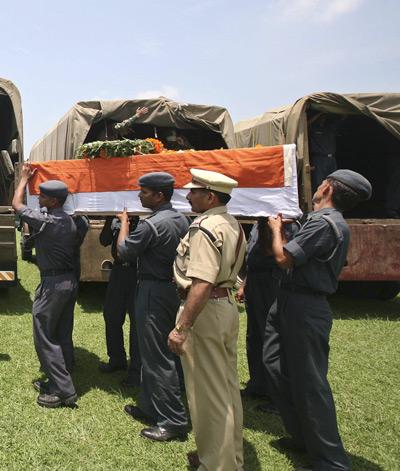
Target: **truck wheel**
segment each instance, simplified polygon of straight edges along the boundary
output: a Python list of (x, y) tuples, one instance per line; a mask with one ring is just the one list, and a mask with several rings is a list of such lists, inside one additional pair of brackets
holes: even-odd
[(400, 292), (400, 282), (396, 281), (388, 281), (386, 282), (381, 282), (381, 284), (379, 294), (379, 299), (385, 300), (389, 300), (395, 298)]
[(400, 292), (400, 281), (347, 281), (345, 282), (340, 282), (339, 285), (338, 293), (356, 298), (367, 299), (372, 299), (389, 300), (395, 298)]

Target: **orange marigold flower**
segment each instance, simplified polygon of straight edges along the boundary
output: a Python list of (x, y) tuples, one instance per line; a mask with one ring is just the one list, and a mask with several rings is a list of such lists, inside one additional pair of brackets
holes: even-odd
[(160, 140), (153, 138), (147, 138), (145, 140), (153, 144), (154, 148), (154, 153), (158, 154), (159, 153), (163, 152), (165, 149), (163, 144)]

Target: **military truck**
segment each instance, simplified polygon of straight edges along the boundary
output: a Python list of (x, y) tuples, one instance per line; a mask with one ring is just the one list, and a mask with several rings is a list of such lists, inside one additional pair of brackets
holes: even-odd
[[(181, 103), (161, 97), (156, 99), (112, 101), (86, 101), (75, 104), (44, 137), (35, 143), (30, 153), (30, 162), (73, 159), (81, 145), (97, 141), (113, 140), (123, 138), (134, 139), (155, 138), (161, 140), (167, 149), (173, 150), (186, 149), (203, 150), (234, 147), (233, 123), (227, 110), (223, 107)], [(104, 215), (90, 214), (90, 229), (81, 248), (81, 281), (107, 281), (110, 269), (111, 259), (110, 248), (99, 245), (99, 236), (104, 224)], [(136, 120), (132, 118), (138, 108), (147, 108), (148, 112)], [(31, 248), (26, 246), (23, 250), (24, 257), (28, 257)], [(29, 237), (25, 230), (24, 238)]]
[(17, 283), (17, 257), (15, 223), (15, 215), (11, 205), (14, 189), (14, 184), (15, 168), (18, 163), (23, 161), (23, 128), (21, 99), (20, 94), (16, 86), (10, 81), (6, 79), (0, 78), (0, 288), (7, 288)]
[(342, 271), (340, 289), (350, 294), (388, 299), (394, 297), (400, 290), (400, 93), (357, 94), (315, 93), (297, 100), (294, 104), (269, 111), (251, 120), (238, 122), (235, 126), (236, 147), (251, 147), (259, 144), (267, 146), (295, 142), (298, 153), (298, 173), (301, 206), (304, 212), (312, 210), (312, 195), (316, 187), (326, 175), (337, 168), (348, 168), (360, 172), (372, 182), (373, 194), (371, 199), (345, 215), (350, 225), (352, 235), (347, 267)]

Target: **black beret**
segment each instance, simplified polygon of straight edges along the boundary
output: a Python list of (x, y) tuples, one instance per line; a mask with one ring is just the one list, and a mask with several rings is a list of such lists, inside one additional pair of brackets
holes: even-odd
[(365, 177), (358, 173), (351, 170), (345, 169), (339, 169), (327, 176), (327, 178), (333, 179), (338, 181), (349, 187), (357, 193), (362, 200), (366, 200), (370, 199), (372, 192), (372, 187), (369, 181)]
[(141, 176), (138, 181), (138, 184), (141, 186), (153, 188), (173, 188), (175, 181), (173, 176), (168, 173), (164, 172), (152, 172)]
[(67, 185), (63, 182), (59, 180), (49, 180), (39, 185), (40, 192), (45, 195), (48, 196), (62, 199), (68, 196), (68, 189)]

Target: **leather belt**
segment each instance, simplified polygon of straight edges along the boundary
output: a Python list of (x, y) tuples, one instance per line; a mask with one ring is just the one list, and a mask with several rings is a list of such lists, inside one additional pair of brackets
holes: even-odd
[[(209, 298), (210, 299), (216, 299), (229, 297), (230, 292), (230, 288), (217, 287), (213, 287), (210, 293)], [(189, 291), (188, 289), (178, 288), (178, 293), (181, 300), (186, 300)]]
[(75, 271), (72, 269), (50, 269), (48, 270), (41, 270), (40, 273), (41, 277), (55, 276), (68, 273), (72, 273)]

